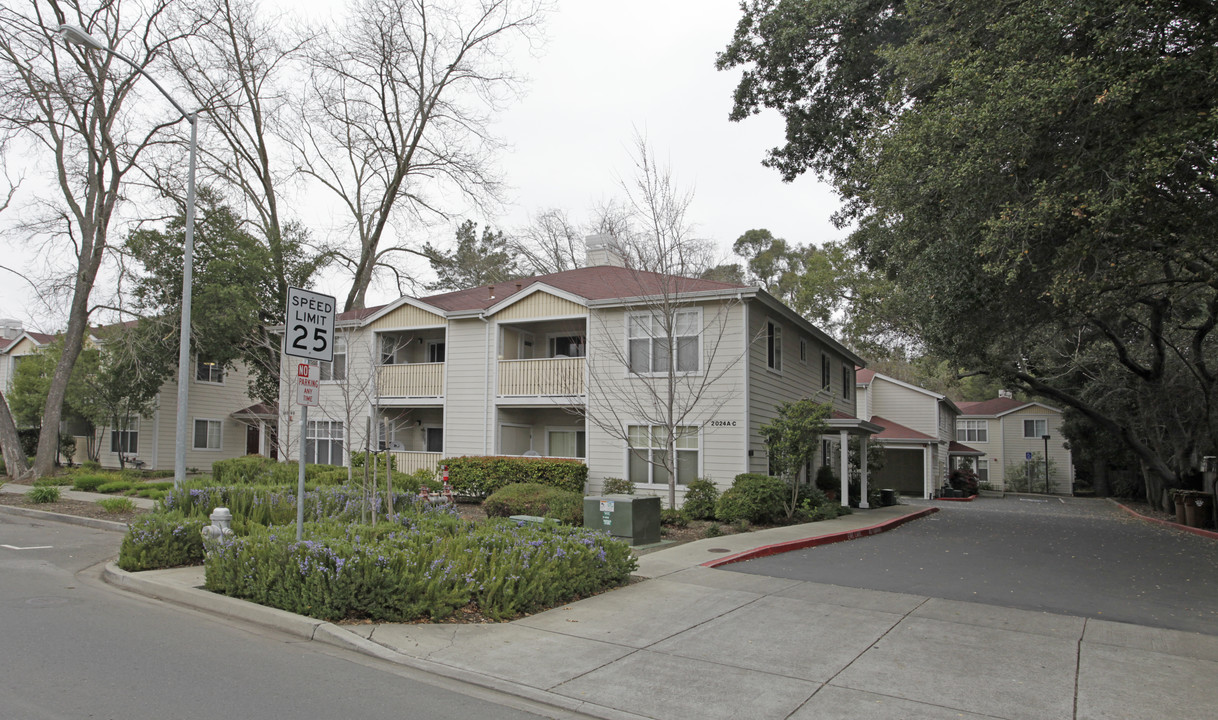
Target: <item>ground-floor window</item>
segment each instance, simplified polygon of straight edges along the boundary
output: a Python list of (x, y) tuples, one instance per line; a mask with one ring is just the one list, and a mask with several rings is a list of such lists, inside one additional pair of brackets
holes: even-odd
[[(632, 425), (628, 427), (628, 474), (630, 481), (635, 483), (667, 485), (669, 481), (666, 459), (668, 440), (667, 428), (663, 426)], [(683, 485), (691, 482), (697, 478), (699, 463), (699, 428), (695, 426), (677, 426), (675, 436), (676, 459), (676, 482)]]
[(568, 430), (564, 429), (553, 429), (547, 431), (548, 455), (552, 457), (579, 458), (586, 458), (586, 434), (584, 430), (573, 429)]
[(111, 432), (110, 452), (114, 453), (133, 454), (138, 453), (139, 426), (140, 418), (129, 418), (120, 422)]
[(222, 445), (222, 424), (220, 420), (194, 419), (193, 449), (200, 450), (220, 450)]
[(989, 474), (988, 459), (984, 458), (972, 458), (964, 456), (953, 456), (952, 468), (971, 468), (975, 470), (979, 482), (989, 482)]
[(307, 422), (305, 441), (305, 459), (306, 463), (342, 465), (343, 460), (343, 425), (341, 421), (320, 420)]

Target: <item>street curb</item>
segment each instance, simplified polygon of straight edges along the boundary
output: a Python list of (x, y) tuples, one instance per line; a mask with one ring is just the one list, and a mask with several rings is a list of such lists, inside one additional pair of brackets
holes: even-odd
[(701, 563), (702, 567), (714, 568), (729, 564), (788, 552), (871, 536), (890, 530), (913, 520), (928, 516), (939, 511), (938, 507), (929, 507), (914, 513), (863, 528), (820, 536), (771, 544)]
[(1111, 502), (1130, 514), (1140, 519), (1174, 529), (1179, 530), (1212, 539), (1218, 539), (1218, 532), (1192, 527), (1169, 521), (1144, 515), (1123, 504), (1118, 501), (1111, 498), (1106, 498)]
[(59, 522), (103, 530), (125, 533), (130, 529), (127, 523), (88, 518), (20, 507), (0, 505), (0, 513), (15, 515), (36, 519)]
[(966, 498), (949, 498), (941, 497), (933, 498), (934, 501), (940, 501), (963, 502), (971, 502), (979, 496), (977, 495), (973, 495)]
[(155, 599), (171, 602), (213, 615), (231, 618), (273, 629), (289, 635), (355, 652), (433, 675), (513, 696), (557, 709), (609, 720), (647, 720), (640, 716), (487, 675), (403, 654), (345, 629), (339, 625), (207, 591), (200, 588), (177, 586), (148, 579), (121, 569), (113, 562), (107, 562), (102, 572), (102, 580), (118, 588)]

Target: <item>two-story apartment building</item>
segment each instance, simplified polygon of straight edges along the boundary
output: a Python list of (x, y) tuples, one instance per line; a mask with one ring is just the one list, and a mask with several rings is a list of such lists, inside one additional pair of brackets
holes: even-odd
[[(277, 409), (254, 403), (248, 395), (249, 374), (242, 365), (227, 370), (203, 358), (193, 357), (188, 382), (188, 431), (186, 457), (186, 467), (209, 473), (213, 461), (256, 453), (278, 456), (275, 437)], [(76, 453), (73, 462), (86, 461), (90, 440), (97, 444), (98, 461), (105, 467), (120, 467), (120, 457), (149, 469), (173, 470), (175, 459), (177, 396), (177, 379), (171, 379), (162, 386), (153, 403), (153, 409), (148, 415), (121, 420), (118, 427), (92, 428), (86, 423), (75, 423), (65, 419), (64, 431), (76, 437)], [(23, 331), (18, 324), (13, 337), (0, 338), (0, 386), (9, 391), (17, 363), (55, 340), (55, 336)], [(103, 342), (95, 331), (86, 337), (86, 344), (96, 347)], [(15, 325), (10, 321), (0, 321), (0, 327), (11, 330)]]
[[(579, 458), (589, 465), (589, 492), (598, 492), (605, 478), (630, 478), (643, 493), (660, 494), (669, 486), (662, 455), (668, 451), (667, 427), (675, 426), (675, 468), (679, 487), (703, 477), (726, 487), (739, 472), (767, 472), (769, 460), (758, 429), (775, 416), (778, 403), (809, 396), (834, 405), (834, 461), (841, 463), (840, 439), (879, 430), (855, 418), (854, 369), (862, 360), (761, 289), (747, 286), (628, 269), (607, 235), (589, 238), (589, 265), (579, 269), (420, 298), (404, 297), (385, 306), (340, 314), (336, 326), (339, 342), (334, 363), (321, 366), (320, 407), (310, 409), (303, 447), (307, 461), (342, 463), (347, 454), (371, 444), (392, 450), (402, 470), (436, 466), (445, 456), (504, 455)], [(298, 453), (300, 431), (292, 384), (297, 359), (286, 357), (279, 432), (291, 457)]]
[(878, 486), (895, 489), (900, 492), (929, 498), (936, 488), (942, 485), (955, 458), (975, 458), (981, 455), (980, 451), (957, 441), (957, 419), (961, 413), (960, 407), (946, 396), (871, 370), (859, 369), (857, 375), (859, 415), (884, 429), (874, 437), (884, 447), (885, 467), (872, 479)]
[[(1044, 463), (1046, 446), (1050, 463), (1049, 492), (1070, 495), (1073, 491), (1074, 473), (1072, 454), (1061, 430), (1062, 410), (1041, 403), (1015, 400), (1006, 392), (999, 397), (983, 401), (959, 403), (961, 411), (956, 427), (956, 439), (980, 450), (984, 455), (976, 460), (979, 479), (990, 483), (996, 489), (1011, 489), (1013, 478), (1008, 477), (1008, 471), (1027, 472), (1030, 463)], [(1038, 466), (1031, 475), (1044, 479), (1043, 470)], [(1043, 487), (1037, 486), (1032, 490), (1043, 491)]]

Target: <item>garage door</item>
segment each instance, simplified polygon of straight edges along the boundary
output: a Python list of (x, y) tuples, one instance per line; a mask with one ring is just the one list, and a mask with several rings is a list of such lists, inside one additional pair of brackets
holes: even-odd
[(869, 480), (869, 485), (880, 488), (892, 488), (904, 494), (922, 496), (924, 489), (923, 451), (919, 449), (915, 450), (885, 448), (885, 467)]

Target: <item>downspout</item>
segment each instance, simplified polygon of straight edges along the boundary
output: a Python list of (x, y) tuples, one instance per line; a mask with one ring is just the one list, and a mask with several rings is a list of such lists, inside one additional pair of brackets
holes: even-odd
[(484, 373), (484, 385), (483, 456), (488, 455), (488, 440), (490, 419), (489, 414), (490, 405), (489, 401), (490, 387), (491, 360), (497, 354), (490, 351), (490, 321), (481, 313), (478, 318), (485, 323), (484, 350), (486, 357), (486, 365)]
[(737, 298), (743, 306), (743, 345), (744, 367), (744, 418), (745, 452), (743, 473), (752, 472), (750, 455), (752, 442), (751, 413), (751, 342), (750, 338), (751, 318), (749, 305), (743, 301), (742, 293), (738, 293)]

